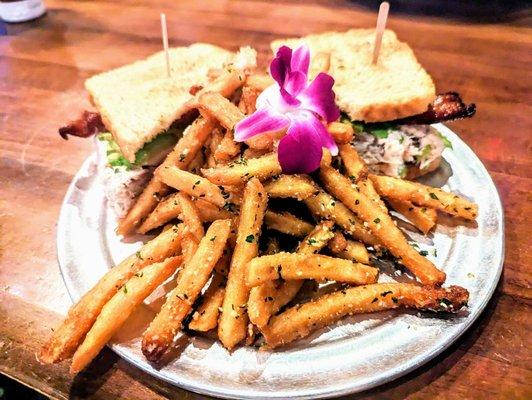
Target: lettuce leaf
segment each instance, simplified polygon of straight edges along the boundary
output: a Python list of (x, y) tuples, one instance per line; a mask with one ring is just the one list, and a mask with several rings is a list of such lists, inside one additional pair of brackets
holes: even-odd
[(165, 151), (174, 146), (181, 134), (183, 132), (177, 129), (171, 128), (157, 136), (157, 137), (150, 142), (146, 143), (135, 155), (135, 162), (131, 162), (125, 158), (111, 133), (108, 132), (100, 133), (97, 138), (101, 141), (105, 141), (107, 146), (107, 150), (106, 152), (108, 164), (112, 167), (121, 167), (127, 170), (144, 165), (156, 154)]

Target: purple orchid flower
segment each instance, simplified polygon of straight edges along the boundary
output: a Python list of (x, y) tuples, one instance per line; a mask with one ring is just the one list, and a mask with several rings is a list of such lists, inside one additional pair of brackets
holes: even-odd
[(340, 115), (339, 110), (335, 103), (335, 95), (332, 89), (335, 80), (329, 75), (325, 73), (319, 73), (312, 82), (308, 83), (308, 76), (310, 53), (307, 46), (303, 45), (294, 51), (286, 46), (282, 46), (278, 51), (270, 66), (271, 75), (277, 83), (269, 87), (261, 93), (257, 99), (257, 110), (252, 114), (237, 124), (235, 128), (235, 140), (244, 141), (256, 135), (270, 133), (280, 132), (286, 129), (286, 135), (280, 140), (278, 148), (278, 158), (284, 173), (309, 173), (314, 171), (319, 167), (323, 152), (323, 147), (328, 148), (332, 155), (338, 154), (338, 149), (334, 140), (330, 135), (325, 127), (324, 122), (329, 123), (338, 119)]

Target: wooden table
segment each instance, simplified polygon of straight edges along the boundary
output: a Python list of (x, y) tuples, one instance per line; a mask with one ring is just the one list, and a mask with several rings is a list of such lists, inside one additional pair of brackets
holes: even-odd
[[(146, 0), (97, 1), (89, 2), (48, 0), (48, 15), (31, 23), (8, 26), (8, 35), (0, 40), (0, 371), (54, 398), (201, 398), (160, 382), (131, 367), (106, 350), (88, 371), (73, 379), (66, 373), (67, 365), (39, 367), (34, 354), (61, 316), (49, 310), (65, 312), (70, 303), (56, 262), (55, 229), (61, 201), (73, 175), (93, 149), (90, 141), (75, 139), (63, 142), (57, 134), (57, 128), (89, 105), (82, 82), (92, 74), (136, 60), (161, 49), (158, 12), (167, 12), (171, 45), (182, 45), (204, 40), (233, 50), (246, 43), (256, 47), (264, 63), (268, 57), (268, 44), (272, 39), (334, 29), (374, 26), (375, 12), (346, 1), (285, 1), (281, 4), (256, 1), (160, 1), (158, 5)], [(505, 207), (506, 225), (506, 257), (504, 273), (496, 293), (481, 317), (458, 342), (433, 361), (397, 381), (363, 394), (359, 398), (532, 398), (531, 323), (530, 231), (532, 172), (530, 71), (532, 67), (532, 31), (518, 12), (511, 23), (496, 25), (393, 14), (389, 25), (414, 48), (421, 62), (431, 73), (441, 91), (456, 90), (467, 100), (476, 102), (479, 111), (474, 119), (451, 124), (486, 165), (497, 185)]]

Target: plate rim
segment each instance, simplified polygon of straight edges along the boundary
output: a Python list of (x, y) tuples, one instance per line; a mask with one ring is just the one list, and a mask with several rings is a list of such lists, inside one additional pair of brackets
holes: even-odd
[[(500, 229), (498, 233), (500, 246), (500, 257), (495, 276), (474, 313), (469, 315), (463, 326), (448, 337), (443, 346), (434, 346), (429, 351), (423, 352), (391, 372), (387, 371), (378, 375), (370, 382), (354, 385), (347, 384), (342, 387), (335, 386), (333, 390), (327, 390), (328, 386), (324, 386), (320, 389), (295, 395), (291, 393), (242, 390), (225, 389), (225, 393), (211, 389), (208, 384), (202, 381), (185, 379), (178, 375), (171, 379), (153, 367), (145, 360), (139, 360), (117, 345), (108, 345), (114, 352), (129, 363), (156, 378), (189, 391), (204, 395), (230, 399), (249, 399), (284, 398), (288, 395), (292, 398), (302, 399), (319, 398), (331, 398), (356, 393), (360, 393), (393, 381), (426, 364), (447, 349), (469, 330), (484, 311), (492, 297), (500, 281), (505, 260), (505, 219), (504, 210), (498, 189), (488, 170), (473, 150), (457, 134), (444, 124), (440, 123), (431, 125), (443, 134), (452, 136), (454, 141), (459, 141), (468, 151), (480, 170), (487, 178), (496, 195), (495, 201)], [(77, 299), (76, 290), (64, 271), (65, 257), (63, 251), (66, 238), (64, 221), (67, 217), (65, 209), (76, 187), (76, 183), (89, 164), (93, 163), (97, 153), (93, 152), (84, 161), (72, 179), (62, 201), (58, 219), (56, 235), (56, 252), (58, 265), (60, 273), (72, 303)]]

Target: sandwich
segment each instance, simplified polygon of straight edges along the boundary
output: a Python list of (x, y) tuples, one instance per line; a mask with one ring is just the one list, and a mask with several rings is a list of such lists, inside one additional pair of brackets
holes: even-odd
[(191, 105), (194, 92), (209, 82), (217, 71), (236, 62), (245, 62), (249, 68), (255, 61), (255, 53), (248, 48), (245, 59), (240, 55), (210, 44), (197, 43), (190, 46), (169, 49), (171, 73), (169, 78), (166, 74), (166, 63), (164, 51), (157, 53), (143, 60), (93, 76), (84, 83), (96, 112), (86, 111), (77, 119), (58, 131), (65, 140), (70, 135), (82, 137), (96, 136), (97, 149), (99, 166), (107, 199), (119, 218), (125, 215), (135, 199), (150, 179), (154, 169), (160, 164), (182, 135), (184, 129), (198, 113)]
[(329, 56), (329, 73), (335, 80), (334, 88), (337, 104), (342, 112), (341, 122), (352, 124), (356, 134), (353, 144), (372, 172), (402, 178), (413, 179), (436, 169), (440, 165), (442, 152), (447, 147), (451, 147), (451, 143), (430, 125), (439, 122), (472, 117), (475, 112), (475, 104), (465, 105), (457, 93), (451, 92), (438, 95), (432, 78), (420, 64), (408, 44), (401, 42), (393, 31), (387, 29), (383, 35), (381, 48), (377, 64), (372, 64), (375, 29), (354, 29), (346, 32), (330, 32), (298, 38), (276, 40), (270, 44), (274, 53), (283, 44), (295, 49), (306, 42), (311, 52), (311, 60), (318, 60), (317, 54), (324, 53)]

